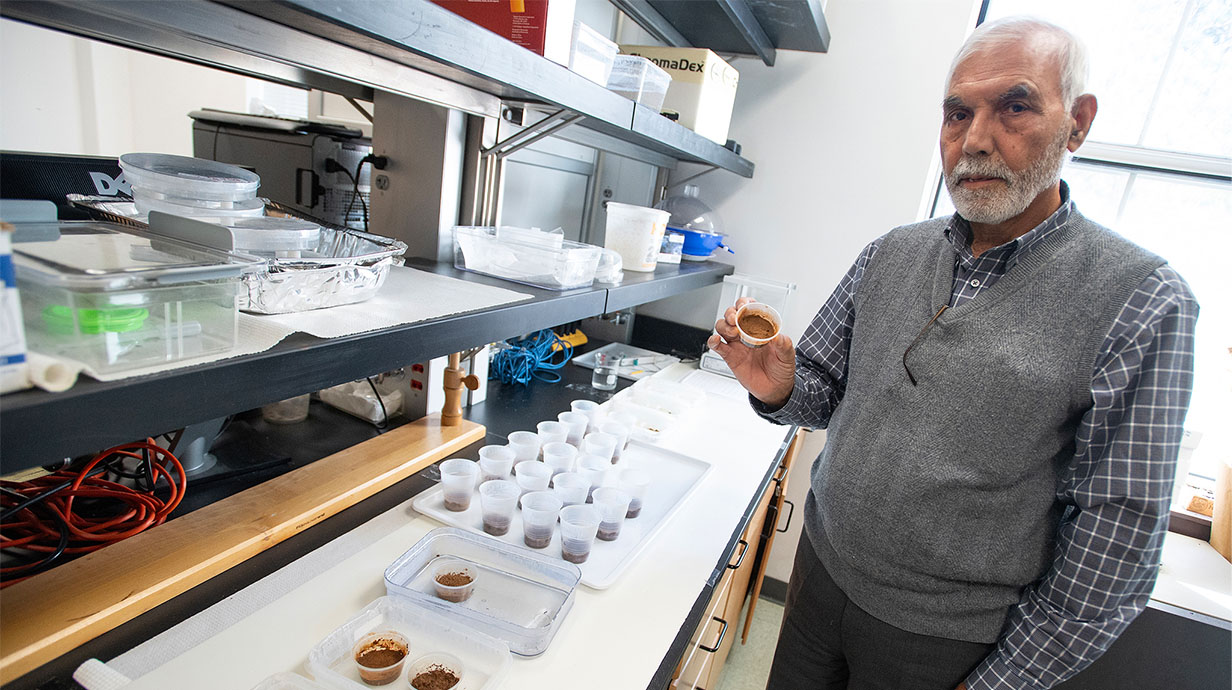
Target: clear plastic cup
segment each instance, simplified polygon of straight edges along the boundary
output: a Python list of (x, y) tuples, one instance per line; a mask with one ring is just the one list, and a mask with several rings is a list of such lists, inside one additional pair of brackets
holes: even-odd
[(600, 431), (587, 434), (582, 443), (581, 448), (582, 452), (586, 454), (602, 456), (607, 458), (610, 462), (615, 463), (613, 459), (616, 447), (620, 441), (618, 436)]
[(556, 475), (553, 479), (553, 490), (561, 499), (564, 506), (586, 503), (591, 487), (590, 481), (580, 473), (574, 472), (566, 472)]
[(638, 517), (642, 509), (645, 496), (651, 481), (651, 475), (645, 471), (633, 469), (628, 469), (621, 472), (618, 477), (617, 487), (629, 494), (631, 498), (626, 517), (632, 519)]
[(778, 334), (782, 326), (782, 318), (774, 308), (762, 303), (750, 302), (741, 307), (736, 313), (737, 329), (741, 340), (746, 346), (754, 348), (760, 347), (772, 341)]
[(479, 449), (480, 482), (502, 479), (508, 479), (516, 457), (515, 451), (507, 446), (489, 445)]
[(552, 474), (552, 469), (540, 461), (524, 461), (515, 466), (515, 480), (520, 491), (518, 506), (521, 505), (520, 498), (531, 492), (547, 490)]
[(599, 431), (617, 436), (619, 440), (615, 447), (612, 457), (613, 464), (618, 464), (626, 447), (632, 432), (632, 425), (621, 420), (612, 419), (610, 415), (599, 425)]
[(598, 509), (590, 505), (574, 505), (560, 510), (560, 522), (562, 557), (572, 563), (581, 563), (587, 560), (595, 539), (601, 519)]
[(566, 442), (568, 438), (568, 427), (557, 421), (545, 421), (539, 423), (536, 428), (541, 442), (541, 447), (549, 443), (558, 442)]
[(597, 533), (597, 538), (606, 541), (613, 541), (618, 538), (628, 510), (632, 497), (621, 489), (609, 487), (595, 489), (593, 496), (594, 505), (599, 511), (601, 515), (601, 521)]
[(475, 579), (475, 571), (462, 561), (450, 558), (442, 558), (437, 561), (433, 569), (435, 591), (438, 597), (444, 600), (452, 602), (463, 602), (472, 595)]
[(603, 486), (612, 468), (611, 462), (602, 456), (582, 455), (578, 461), (578, 471), (589, 483), (587, 502), (591, 502), (594, 489)]
[(550, 544), (557, 519), (563, 504), (562, 499), (554, 493), (549, 491), (535, 491), (526, 494), (521, 498), (524, 533), (524, 542), (528, 547), (538, 549), (545, 548)]
[(568, 428), (568, 435), (567, 442), (575, 447), (580, 445), (589, 424), (589, 417), (582, 413), (569, 411), (558, 413), (558, 420)]
[(508, 439), (508, 447), (514, 450), (515, 454), (515, 462), (530, 461), (538, 459), (541, 443), (540, 437), (535, 432), (523, 431), (516, 431), (509, 434)]
[[(461, 660), (456, 656), (443, 652), (434, 652), (420, 657), (411, 663), (407, 676), (408, 687), (416, 688), (415, 681), (420, 678), (420, 686), (438, 688), (445, 690), (452, 690), (460, 687), (465, 673), (465, 668)], [(447, 679), (451, 676), (456, 679), (453, 684), (449, 684)], [(430, 676), (421, 680), (420, 676)]]
[(442, 462), (440, 466), (441, 482), (445, 508), (450, 511), (457, 512), (465, 511), (469, 508), (476, 484), (479, 478), (479, 464), (468, 459), (456, 458)]
[(600, 404), (592, 400), (580, 399), (571, 402), (570, 407), (571, 411), (581, 413), (587, 415), (589, 422), (587, 431), (594, 431), (598, 429), (598, 424), (600, 420)]
[(479, 489), (483, 518), (483, 532), (496, 536), (502, 536), (508, 532), (517, 502), (521, 495), (521, 491), (518, 485), (511, 481), (505, 480), (491, 480), (481, 484)]
[(353, 647), (352, 652), (361, 680), (370, 685), (385, 685), (391, 683), (399, 678), (410, 649), (408, 639), (398, 632), (391, 630), (368, 633), (360, 638)]
[(566, 443), (555, 442), (543, 445), (543, 463), (550, 468), (554, 476), (561, 473), (573, 471), (578, 455), (578, 449)]

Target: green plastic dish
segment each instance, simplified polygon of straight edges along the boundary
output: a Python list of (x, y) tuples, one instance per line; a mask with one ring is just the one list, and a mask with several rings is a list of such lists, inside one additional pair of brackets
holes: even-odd
[[(82, 333), (95, 334), (110, 332), (128, 332), (140, 329), (149, 315), (148, 310), (143, 308), (120, 308), (103, 310), (91, 309), (78, 309), (76, 317), (77, 325)], [(74, 330), (73, 309), (63, 305), (53, 305), (43, 309), (42, 316), (50, 331), (59, 334), (72, 334)]]

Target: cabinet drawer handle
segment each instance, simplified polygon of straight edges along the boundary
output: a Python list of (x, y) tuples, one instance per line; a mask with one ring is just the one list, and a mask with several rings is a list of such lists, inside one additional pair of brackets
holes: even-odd
[(746, 555), (749, 545), (747, 541), (742, 539), (738, 540), (738, 544), (744, 547), (739, 556), (735, 564), (728, 563), (727, 567), (734, 570), (739, 569)]
[(786, 532), (789, 528), (792, 518), (794, 515), (794, 503), (788, 499), (784, 499), (783, 502), (788, 505), (789, 509), (788, 517), (786, 522), (782, 528), (777, 529), (777, 532), (782, 533)]
[(720, 647), (722, 643), (728, 628), (728, 623), (723, 619), (713, 615), (711, 620), (721, 623), (721, 628), (713, 648), (699, 644), (699, 649), (708, 653), (716, 653)]

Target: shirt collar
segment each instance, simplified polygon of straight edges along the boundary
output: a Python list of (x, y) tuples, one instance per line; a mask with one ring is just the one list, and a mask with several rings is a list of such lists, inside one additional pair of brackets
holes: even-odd
[[(1067, 183), (1063, 179), (1060, 183), (1061, 205), (1051, 216), (1028, 232), (987, 252), (995, 256), (1001, 255), (1006, 264), (1006, 270), (1013, 267), (1021, 257), (1026, 255), (1047, 236), (1067, 223), (1073, 211), (1073, 205)], [(954, 247), (961, 262), (972, 262), (975, 258), (970, 249), (972, 234), (969, 222), (955, 211), (944, 231), (946, 236)]]

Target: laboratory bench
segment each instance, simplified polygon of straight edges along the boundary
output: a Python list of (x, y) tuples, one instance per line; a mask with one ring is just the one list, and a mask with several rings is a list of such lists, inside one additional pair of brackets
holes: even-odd
[[(610, 656), (582, 652), (583, 642), (615, 629), (611, 650), (626, 668), (600, 687), (668, 688), (682, 660), (708, 661), (714, 653), (697, 650), (709, 643), (731, 648), (739, 607), (730, 633), (718, 634), (719, 605), (736, 606), (730, 591), (750, 592), (753, 567), (765, 568), (751, 531), (762, 532), (764, 522), (778, 523), (777, 514), (767, 520), (767, 505), (780, 498), (794, 428), (774, 426), (755, 417), (744, 400), (707, 397), (722, 421), (662, 439), (663, 447), (714, 461), (715, 471), (614, 586), (602, 592), (578, 586), (577, 601), (548, 652), (533, 660), (516, 659), (508, 687), (522, 687), (521, 677), (550, 687), (569, 674), (601, 666)], [(248, 614), (295, 605), (297, 591), (319, 609), (325, 633), (383, 592), (382, 569), (438, 523), (409, 511), (409, 499), (434, 485), (438, 473), (433, 465), (299, 533), (17, 679), (6, 679), (5, 688), (70, 688), (72, 671), (86, 659), (119, 660), (118, 668), (146, 670), (182, 651), (175, 663), (193, 663), (217, 661), (215, 644), (231, 645)], [(253, 412), (236, 415), (213, 448), (219, 456), (218, 477), (198, 500), (202, 505), (406, 424), (397, 416), (384, 431), (314, 401), (307, 422), (281, 427), (267, 424)], [(480, 445), (505, 442), (508, 433), (554, 417), (578, 398), (604, 403), (615, 393), (590, 388), (590, 370), (571, 364), (560, 370), (561, 382), (532, 381), (528, 386), (490, 381), (487, 399), (464, 410), (464, 418), (485, 425), (485, 436), (451, 455), (475, 458)], [(311, 627), (287, 632), (286, 666), (242, 669), (224, 685), (247, 688), (276, 670), (305, 670), (300, 664), (319, 631)], [(311, 590), (313, 581), (340, 569), (348, 574), (325, 590)], [(157, 687), (170, 681), (167, 669), (132, 687)], [(719, 429), (749, 429), (733, 442), (714, 438)], [(668, 376), (690, 371), (691, 365), (678, 364)], [(241, 474), (245, 461), (264, 469)], [(197, 508), (190, 497), (181, 511)], [(332, 603), (319, 600), (329, 590)], [(621, 378), (617, 391), (630, 384)]]

